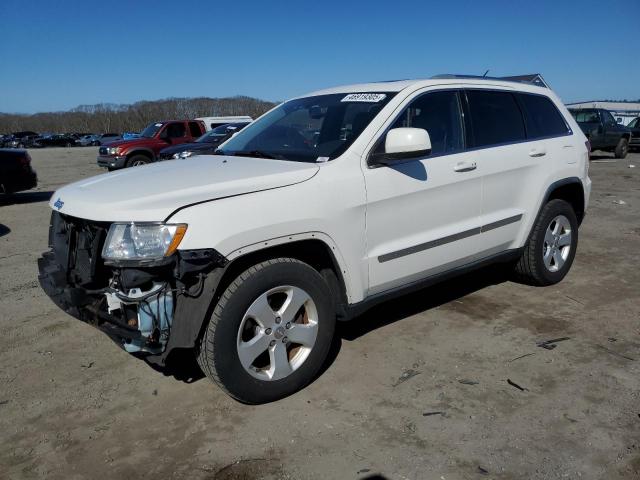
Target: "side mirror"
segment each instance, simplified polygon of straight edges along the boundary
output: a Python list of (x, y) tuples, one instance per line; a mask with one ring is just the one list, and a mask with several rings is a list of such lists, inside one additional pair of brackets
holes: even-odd
[(398, 161), (422, 157), (429, 155), (432, 148), (430, 138), (428, 133), (425, 129), (415, 128), (396, 128), (388, 131), (385, 140), (385, 152), (372, 155), (372, 162), (385, 165)]

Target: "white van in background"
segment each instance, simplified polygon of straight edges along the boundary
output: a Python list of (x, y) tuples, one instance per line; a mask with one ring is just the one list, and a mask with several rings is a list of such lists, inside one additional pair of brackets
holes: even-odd
[(194, 119), (204, 122), (206, 130), (209, 131), (219, 126), (231, 123), (235, 123), (252, 122), (253, 118), (249, 116), (220, 116), (216, 117), (201, 117)]

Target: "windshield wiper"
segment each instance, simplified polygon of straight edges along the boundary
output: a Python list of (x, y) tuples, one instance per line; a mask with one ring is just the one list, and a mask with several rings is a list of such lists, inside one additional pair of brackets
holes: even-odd
[(231, 155), (236, 156), (243, 156), (260, 158), (271, 159), (277, 159), (276, 157), (268, 153), (258, 150), (251, 150), (249, 151), (236, 151), (232, 153), (231, 154)]

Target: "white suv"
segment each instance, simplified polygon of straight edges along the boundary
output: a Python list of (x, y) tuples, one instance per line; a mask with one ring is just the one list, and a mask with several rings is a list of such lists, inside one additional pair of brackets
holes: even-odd
[(271, 110), (220, 147), (218, 154), (162, 163), (98, 176), (63, 187), (51, 199), (50, 249), (39, 261), (41, 285), (54, 301), (71, 314), (102, 329), (129, 352), (143, 352), (149, 362), (166, 365), (178, 349), (194, 349), (203, 372), (235, 398), (246, 403), (265, 403), (295, 392), (310, 382), (324, 363), (334, 332), (335, 319), (349, 319), (379, 301), (491, 262), (513, 262), (516, 277), (532, 285), (551, 285), (563, 279), (572, 264), (591, 186), (588, 174), (588, 141), (556, 95), (546, 88), (497, 79), (445, 76), (431, 79), (363, 84), (328, 89), (290, 100)]

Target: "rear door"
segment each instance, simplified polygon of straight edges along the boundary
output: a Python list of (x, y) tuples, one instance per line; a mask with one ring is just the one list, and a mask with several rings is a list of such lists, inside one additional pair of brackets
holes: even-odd
[(606, 110), (601, 110), (601, 115), (603, 122), (604, 131), (606, 146), (611, 147), (616, 147), (621, 136), (621, 130), (619, 126), (610, 112)]
[(469, 115), (466, 119), (471, 139), (472, 148), (477, 156), (478, 168), (482, 177), (482, 204), (480, 218), (482, 233), (476, 240), (484, 251), (497, 252), (507, 250), (520, 228), (525, 210), (526, 189), (531, 188), (531, 177), (535, 175), (535, 167), (538, 162), (532, 154), (533, 148), (542, 148), (542, 145), (527, 145), (524, 120), (514, 92), (494, 89), (466, 89), (466, 98), (468, 103)]
[(473, 144), (478, 154), (478, 164), (482, 172), (482, 210), (481, 214), (482, 232), (479, 241), (487, 251), (502, 251), (520, 247), (537, 213), (541, 185), (547, 185), (565, 158), (570, 164), (576, 160), (573, 143), (566, 139), (572, 132), (551, 100), (542, 95), (494, 90), (467, 90), (470, 114), (470, 127), (473, 137)]
[(196, 121), (192, 121), (188, 122), (188, 132), (190, 136), (192, 141), (198, 138), (204, 134), (203, 129), (200, 123)]
[(367, 197), (366, 230), (367, 240), (366, 247), (369, 270), (369, 295), (388, 290), (473, 261), (480, 250), (477, 241), (481, 200), (481, 177), (475, 165), (474, 152), (466, 152), (459, 90), (453, 90), (419, 92), (406, 102), (397, 116), (391, 119), (372, 149), (373, 153), (383, 151), (387, 131), (393, 128), (406, 127), (427, 129), (432, 143), (431, 155), (390, 166), (367, 166), (363, 169)]

